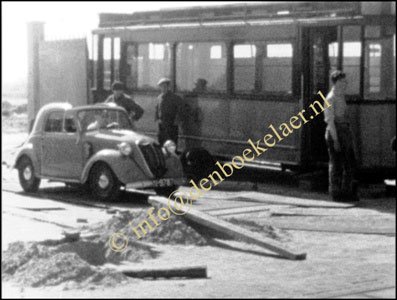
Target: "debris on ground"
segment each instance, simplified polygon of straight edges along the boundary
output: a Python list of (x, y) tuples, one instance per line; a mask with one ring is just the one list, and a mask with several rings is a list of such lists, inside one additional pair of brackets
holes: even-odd
[[(64, 232), (64, 238), (56, 240), (48, 240), (40, 242), (17, 242), (10, 244), (7, 250), (3, 251), (2, 262), (2, 279), (15, 281), (21, 284), (33, 287), (48, 286), (67, 284), (64, 288), (75, 288), (84, 287), (84, 284), (103, 285), (114, 285), (128, 279), (123, 273), (104, 268), (105, 263), (118, 264), (122, 262), (139, 262), (145, 259), (152, 259), (158, 256), (159, 252), (153, 249), (153, 246), (144, 242), (168, 244), (183, 244), (206, 245), (208, 240), (190, 226), (181, 218), (173, 217), (160, 225), (139, 241), (128, 224), (139, 224), (146, 216), (146, 211), (131, 212), (127, 211), (119, 211), (109, 221), (92, 226), (85, 225), (85, 235), (78, 232)], [(112, 234), (121, 231), (129, 238), (128, 245), (123, 252), (115, 252), (109, 246), (109, 239)]]
[[(131, 280), (120, 272), (106, 267), (105, 264), (118, 264), (126, 262), (133, 263), (158, 257), (159, 252), (155, 250), (153, 244), (208, 245), (208, 234), (201, 232), (199, 228), (193, 227), (182, 217), (172, 215), (167, 221), (159, 221), (158, 227), (152, 224), (152, 232), (147, 227), (147, 233), (139, 240), (132, 229), (148, 219), (147, 210), (131, 211), (118, 211), (108, 221), (92, 225), (86, 225), (81, 228), (82, 232), (64, 232), (64, 238), (56, 240), (48, 240), (40, 242), (17, 242), (10, 244), (8, 249), (3, 252), (2, 265), (2, 279), (15, 281), (21, 284), (33, 287), (63, 285), (65, 289), (96, 285), (101, 286), (106, 285), (113, 286), (125, 280)], [(245, 220), (230, 218), (230, 222), (271, 238), (279, 240), (284, 239), (286, 235), (282, 231), (267, 225), (261, 225)], [(109, 245), (110, 236), (121, 231), (128, 239), (128, 244), (124, 251), (118, 252), (113, 251)]]
[(106, 285), (115, 285), (128, 279), (121, 273), (102, 268), (101, 265), (106, 261), (106, 257), (96, 243), (92, 243), (84, 241), (78, 241), (76, 242), (68, 242), (53, 246), (49, 246), (42, 242), (17, 242), (10, 244), (7, 250), (3, 252), (2, 263), (2, 280), (11, 280), (20, 284), (34, 287), (59, 285), (66, 283), (73, 283), (73, 288), (82, 288), (89, 284), (101, 286)]

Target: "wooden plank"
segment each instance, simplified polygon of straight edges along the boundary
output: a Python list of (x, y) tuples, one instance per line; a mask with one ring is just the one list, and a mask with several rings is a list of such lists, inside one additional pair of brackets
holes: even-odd
[(247, 192), (243, 193), (240, 193), (240, 198), (234, 199), (234, 201), (243, 200), (247, 199), (255, 202), (284, 205), (291, 205), (301, 207), (309, 207), (330, 208), (349, 208), (354, 207), (358, 204), (336, 202), (330, 201), (305, 199), (293, 197), (289, 197), (278, 195), (261, 193), (257, 192)]
[(262, 211), (268, 211), (270, 216), (270, 209), (269, 205), (255, 205), (257, 206), (244, 207), (230, 208), (211, 210), (201, 210), (213, 216), (218, 216), (234, 214), (240, 214), (257, 212)]
[(138, 278), (144, 278), (148, 277), (153, 278), (161, 278), (159, 277), (166, 278), (176, 277), (193, 278), (207, 278), (207, 266), (195, 266), (196, 267), (161, 268), (131, 268), (125, 269), (121, 271), (124, 275), (131, 277)]
[(299, 231), (331, 232), (333, 233), (356, 234), (363, 234), (382, 235), (395, 236), (396, 232), (395, 227), (395, 223), (389, 226), (379, 227), (380, 228), (358, 226), (356, 225), (349, 225), (337, 224), (333, 223), (325, 224), (323, 220), (319, 220), (316, 224), (307, 224), (307, 222), (297, 221), (292, 220), (274, 220), (267, 222), (261, 222), (261, 225), (267, 225), (279, 228), (279, 229)]
[[(192, 208), (186, 206), (177, 211), (183, 213), (185, 218), (203, 226), (219, 232), (235, 239), (249, 243), (255, 244), (265, 248), (282, 256), (283, 257), (294, 260), (306, 259), (306, 253), (295, 251), (269, 238), (264, 237), (258, 234), (245, 229), (224, 220), (222, 220)], [(149, 203), (154, 204), (160, 204), (164, 206), (168, 206), (168, 202), (166, 198), (155, 196), (149, 198)], [(176, 208), (170, 207), (174, 210)]]

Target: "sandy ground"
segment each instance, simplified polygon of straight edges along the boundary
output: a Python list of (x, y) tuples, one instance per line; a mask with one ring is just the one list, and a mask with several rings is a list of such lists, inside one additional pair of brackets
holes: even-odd
[[(67, 282), (56, 286), (28, 287), (9, 281), (3, 281), (2, 297), (80, 298), (85, 297), (107, 298), (184, 297), (263, 297), (276, 298), (347, 297), (356, 295), (369, 298), (395, 298), (395, 234), (358, 234), (316, 231), (320, 226), (332, 229), (347, 228), (376, 229), (380, 232), (395, 228), (395, 198), (385, 198), (380, 191), (376, 197), (368, 191), (363, 191), (364, 197), (359, 206), (347, 209), (304, 208), (291, 205), (270, 205), (262, 210), (250, 213), (225, 214), (218, 217), (243, 224), (249, 221), (258, 226), (273, 222), (286, 226), (290, 224), (297, 226), (304, 224), (311, 226), (314, 231), (298, 230), (280, 230), (283, 244), (304, 250), (307, 254), (307, 260), (295, 261), (283, 259), (258, 246), (235, 241), (215, 240), (210, 244), (202, 246), (191, 245), (149, 244), (159, 255), (133, 263), (133, 267), (168, 266), (207, 266), (208, 279), (162, 279), (154, 280), (132, 279), (106, 286), (89, 285), (77, 288)], [(11, 243), (17, 241), (28, 241), (61, 238), (63, 230), (73, 230), (108, 220), (113, 216), (107, 212), (113, 208), (130, 211), (146, 211), (148, 207), (143, 199), (131, 194), (118, 203), (98, 203), (89, 199), (87, 195), (66, 188), (61, 184), (44, 182), (38, 197), (23, 194), (17, 182), (16, 173), (8, 168), (11, 163), (13, 149), (22, 142), (26, 134), (14, 134), (11, 129), (3, 133), (2, 196), (2, 252)], [(194, 207), (212, 213), (225, 209), (246, 207), (265, 203), (252, 201), (251, 183), (236, 183), (238, 190), (212, 191)], [(258, 187), (256, 198), (263, 199), (282, 192), (297, 195), (296, 188), (264, 185)], [(305, 192), (304, 198), (327, 200), (326, 194)], [(36, 211), (31, 208), (57, 208), (56, 210)], [(76, 219), (86, 219), (86, 224), (79, 224)], [(254, 231), (256, 225), (250, 225)]]

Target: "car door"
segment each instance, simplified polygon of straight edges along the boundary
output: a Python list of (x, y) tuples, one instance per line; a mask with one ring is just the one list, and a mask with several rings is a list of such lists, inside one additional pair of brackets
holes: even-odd
[(47, 119), (43, 136), (42, 150), (42, 169), (43, 175), (61, 179), (79, 179), (83, 168), (82, 153), (81, 143), (79, 140), (76, 124), (73, 114), (69, 112), (52, 112)]

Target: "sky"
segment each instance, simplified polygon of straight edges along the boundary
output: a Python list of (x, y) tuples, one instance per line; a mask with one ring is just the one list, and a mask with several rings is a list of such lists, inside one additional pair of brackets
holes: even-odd
[(103, 12), (126, 13), (132, 13), (136, 11), (142, 11), (157, 10), (163, 8), (182, 7), (203, 6), (218, 5), (235, 3), (237, 2), (203, 2), (199, 1), (183, 2), (145, 2), (137, 1), (119, 2), (115, 1), (101, 2), (17, 2), (2, 2), (2, 77), (3, 83), (13, 83), (19, 80), (26, 80), (27, 74), (27, 23), (33, 21), (40, 21), (45, 23), (45, 39), (62, 39), (88, 37), (92, 29), (97, 27), (99, 20), (98, 15)]

